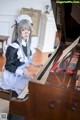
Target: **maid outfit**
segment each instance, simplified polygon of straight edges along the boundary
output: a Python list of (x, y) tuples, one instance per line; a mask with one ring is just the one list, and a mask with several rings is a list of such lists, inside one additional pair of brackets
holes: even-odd
[[(18, 41), (19, 40), (15, 40), (14, 42), (7, 46), (5, 53), (6, 61), (5, 68), (3, 73), (0, 77), (0, 86), (2, 89), (15, 91), (18, 95), (22, 92), (25, 87), (27, 86), (30, 79), (30, 78), (24, 75), (23, 72), (24, 71), (28, 72), (28, 70), (24, 68), (27, 66), (31, 63), (32, 57), (34, 53), (34, 49), (30, 48), (29, 43), (30, 45), (29, 40), (26, 42), (23, 40), (22, 41), (22, 49), (21, 47)], [(23, 14), (23, 17), (20, 18), (21, 19), (25, 18)], [(28, 17), (27, 15), (26, 17)], [(19, 23), (19, 20), (18, 21)]]
[(15, 91), (17, 91), (15, 92), (19, 95), (26, 86), (28, 83), (30, 79), (30, 78), (24, 75), (23, 76), (23, 71), (29, 72), (28, 71), (28, 70), (24, 67), (29, 66), (30, 62), (31, 64), (32, 57), (34, 53), (34, 50), (30, 49), (30, 55), (27, 55), (26, 49), (27, 51), (27, 46), (28, 42), (24, 42), (26, 41), (22, 40), (22, 45), (24, 53), (25, 54), (23, 54), (20, 46), (17, 40), (15, 41), (8, 46), (6, 52), (5, 57), (6, 55), (6, 60), (5, 69), (2, 76), (0, 78), (0, 87), (4, 89), (9, 90), (9, 89)]

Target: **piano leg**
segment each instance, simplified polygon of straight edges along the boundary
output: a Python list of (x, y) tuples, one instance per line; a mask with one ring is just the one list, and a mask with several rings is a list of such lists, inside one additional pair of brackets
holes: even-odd
[(9, 113), (11, 114), (15, 114), (21, 116), (23, 116), (25, 120), (29, 120), (30, 116), (29, 118), (30, 114), (29, 116), (30, 112), (29, 114), (29, 101), (27, 100), (24, 102), (20, 102), (12, 101), (10, 102), (10, 106)]

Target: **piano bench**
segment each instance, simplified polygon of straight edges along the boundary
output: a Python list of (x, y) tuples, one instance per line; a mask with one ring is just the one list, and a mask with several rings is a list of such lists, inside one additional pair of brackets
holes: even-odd
[(26, 95), (24, 98), (12, 97), (12, 90), (5, 90), (1, 88), (0, 89), (0, 98), (6, 100), (10, 101), (23, 102), (27, 100), (29, 96), (29, 93), (27, 94)]
[(12, 91), (10, 90), (5, 90), (1, 88), (0, 89), (0, 98), (6, 100), (10, 101), (12, 97)]

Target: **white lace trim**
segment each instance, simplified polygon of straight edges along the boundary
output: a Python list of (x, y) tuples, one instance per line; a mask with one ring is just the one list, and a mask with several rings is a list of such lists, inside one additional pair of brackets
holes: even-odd
[(16, 43), (15, 43), (8, 44), (14, 48), (18, 49), (19, 47), (20, 46)]

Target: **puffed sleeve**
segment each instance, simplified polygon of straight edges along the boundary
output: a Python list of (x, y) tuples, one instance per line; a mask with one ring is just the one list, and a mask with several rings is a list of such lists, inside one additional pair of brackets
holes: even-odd
[(23, 63), (19, 61), (17, 54), (18, 48), (15, 48), (11, 46), (8, 46), (7, 50), (6, 51), (6, 60), (5, 69), (11, 72), (15, 73), (17, 68), (21, 65), (23, 64)]

